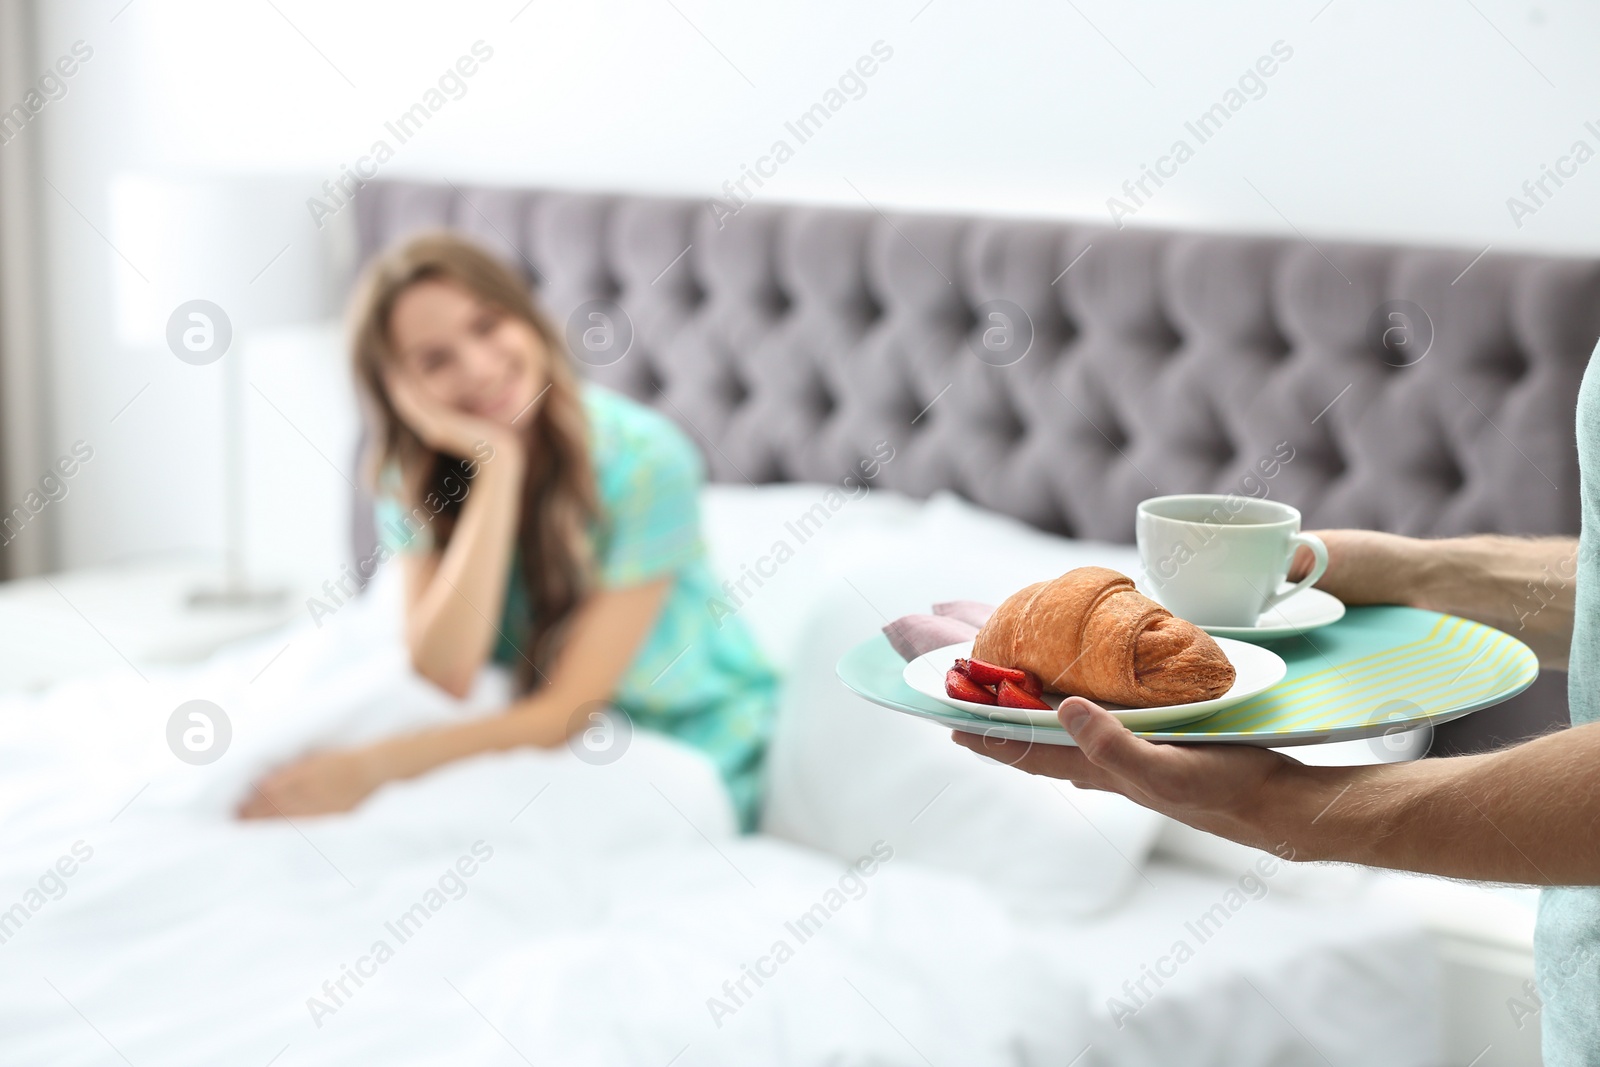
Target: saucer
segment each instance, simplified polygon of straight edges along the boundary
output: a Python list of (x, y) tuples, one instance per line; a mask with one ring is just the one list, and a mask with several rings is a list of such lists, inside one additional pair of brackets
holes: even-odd
[[(1265, 692), (1282, 679), (1288, 667), (1278, 654), (1256, 645), (1224, 638), (1217, 642), (1236, 671), (1235, 684), (1223, 695), (1214, 699), (1152, 708), (1130, 708), (1108, 703), (1100, 704), (1134, 730), (1155, 730), (1194, 722)], [(913, 691), (946, 705), (994, 720), (1059, 728), (1055, 710), (1066, 696), (1047, 691), (1043, 698), (1050, 706), (1049, 710), (1020, 709), (970, 702), (949, 696), (944, 689), (945, 676), (957, 657), (970, 658), (972, 642), (968, 641), (935, 649), (904, 664), (902, 679)]]
[(1346, 608), (1342, 601), (1328, 593), (1313, 587), (1305, 589), (1262, 613), (1255, 626), (1218, 626), (1202, 625), (1201, 629), (1215, 637), (1224, 637), (1245, 640), (1258, 640), (1291, 637), (1335, 623), (1344, 617)]

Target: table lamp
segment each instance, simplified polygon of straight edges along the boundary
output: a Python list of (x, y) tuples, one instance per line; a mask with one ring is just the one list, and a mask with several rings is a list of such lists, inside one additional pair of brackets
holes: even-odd
[(305, 210), (305, 198), (316, 182), (300, 176), (159, 176), (122, 173), (111, 185), (113, 245), (125, 261), (115, 266), (117, 337), (129, 347), (169, 349), (173, 357), (197, 368), (221, 362), (224, 570), (220, 584), (195, 590), (189, 600), (194, 607), (241, 609), (268, 608), (282, 601), (287, 590), (255, 584), (248, 573), (245, 556), (246, 441), (244, 343), (255, 332), (324, 319), (335, 311), (339, 227), (319, 229)]

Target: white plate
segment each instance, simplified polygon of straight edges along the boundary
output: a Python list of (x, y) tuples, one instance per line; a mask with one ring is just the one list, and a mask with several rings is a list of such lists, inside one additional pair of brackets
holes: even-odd
[(1307, 588), (1264, 612), (1253, 627), (1208, 626), (1202, 625), (1201, 629), (1214, 636), (1250, 640), (1272, 639), (1294, 636), (1337, 622), (1344, 617), (1346, 609), (1342, 601), (1330, 594), (1315, 588)]
[[(1102, 704), (1133, 730), (1152, 730), (1192, 722), (1259, 694), (1281, 680), (1287, 671), (1285, 660), (1267, 648), (1228, 638), (1215, 639), (1236, 671), (1235, 683), (1223, 696), (1209, 700), (1156, 708), (1129, 708), (1112, 704)], [(1060, 727), (1054, 710), (1065, 696), (1047, 692), (1043, 699), (1052, 706), (1050, 711), (1001, 707), (965, 701), (947, 696), (944, 687), (945, 676), (956, 658), (971, 658), (971, 640), (929, 651), (904, 665), (903, 679), (911, 689), (947, 705), (1000, 721)]]

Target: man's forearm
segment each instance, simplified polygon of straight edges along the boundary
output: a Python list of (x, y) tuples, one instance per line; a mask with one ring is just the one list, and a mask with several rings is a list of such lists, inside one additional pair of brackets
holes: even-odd
[(1562, 731), (1510, 749), (1482, 755), (1363, 767), (1320, 767), (1289, 765), (1267, 782), (1255, 811), (1248, 815), (1257, 843), (1289, 844), (1296, 859), (1342, 861), (1468, 879), (1544, 885), (1600, 885), (1600, 842), (1594, 830), (1600, 823), (1600, 788), (1593, 787), (1593, 768), (1600, 763), (1600, 724)]
[(1474, 619), (1510, 633), (1527, 643), (1539, 656), (1542, 666), (1565, 670), (1574, 619), (1574, 599), (1578, 541), (1574, 538), (1519, 538), (1483, 535), (1470, 537), (1412, 542), (1417, 556), (1410, 584), (1410, 601), (1417, 606)]

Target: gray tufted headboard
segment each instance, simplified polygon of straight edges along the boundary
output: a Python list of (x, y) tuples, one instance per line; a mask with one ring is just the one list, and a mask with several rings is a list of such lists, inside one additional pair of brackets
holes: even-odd
[[(579, 360), (588, 375), (651, 404), (681, 423), (701, 445), (713, 480), (835, 482), (886, 437), (898, 452), (877, 484), (921, 496), (943, 487), (1047, 530), (1083, 538), (1131, 542), (1136, 502), (1165, 492), (1259, 492), (1249, 479), (1283, 441), (1294, 449), (1267, 489), (1303, 511), (1307, 527), (1360, 526), (1417, 535), (1577, 533), (1579, 518), (1573, 419), (1578, 382), (1600, 332), (1600, 261), (1285, 239), (1113, 229), (1060, 222), (907, 215), (752, 203), (719, 223), (704, 201), (377, 181), (356, 198), (362, 258), (416, 228), (451, 226), (475, 236), (520, 267), (559, 323), (599, 307), (632, 342)], [(1436, 752), (1521, 736), (1565, 717), (1564, 675), (1549, 674), (1515, 702), (1441, 729)], [(357, 540), (370, 545), (370, 508), (356, 502)]]

